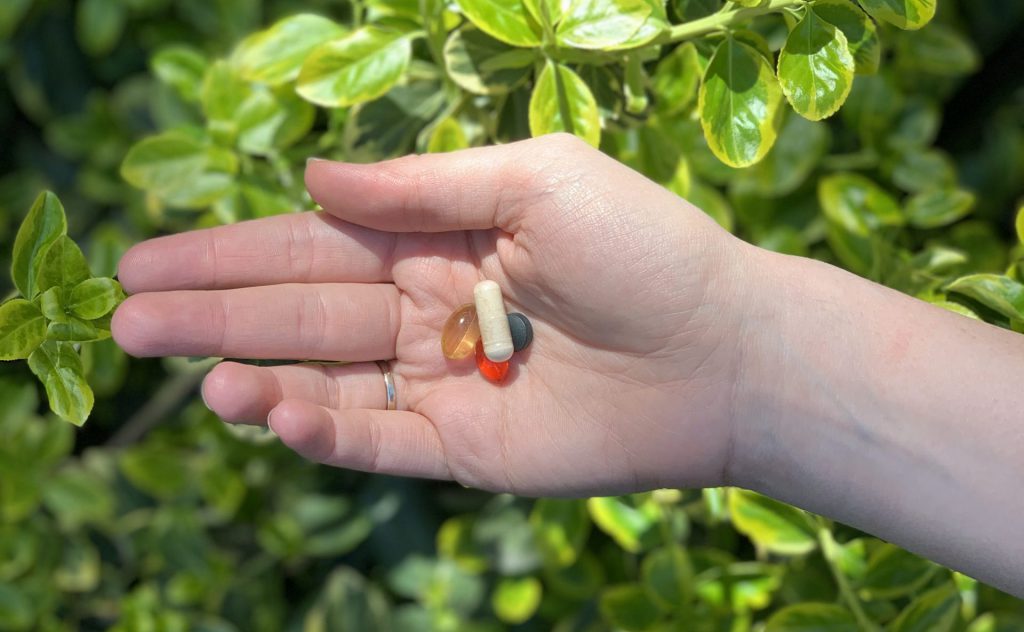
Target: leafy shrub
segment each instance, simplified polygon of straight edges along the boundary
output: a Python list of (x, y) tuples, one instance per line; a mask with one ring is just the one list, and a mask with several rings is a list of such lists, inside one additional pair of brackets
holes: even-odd
[[(558, 130), (572, 131), (698, 205), (728, 229), (762, 247), (826, 260), (943, 307), (1020, 331), (1024, 327), (1021, 246), (1010, 219), (1024, 173), (1024, 106), (979, 67), (1003, 62), (1024, 8), (1012, 0), (967, 1), (934, 0), (734, 0), (598, 0), (594, 2), (386, 0), (302, 2), (248, 0), (9, 0), (0, 7), (0, 58), (8, 85), (0, 95), (0, 120), (12, 139), (0, 162), (0, 257), (11, 253), (15, 292), (0, 308), (0, 358), (38, 358), (0, 366), (0, 629), (247, 630), (493, 629), (524, 622), (525, 629), (791, 629), (1008, 630), (1024, 626), (1022, 602), (864, 534), (741, 489), (666, 490), (615, 498), (530, 501), (432, 483), (369, 476), (305, 464), (258, 430), (221, 425), (192, 395), (209, 361), (129, 361), (108, 339), (108, 313), (120, 299), (115, 262), (130, 242), (147, 236), (308, 208), (300, 171), (311, 154), (356, 161), (500, 142)], [(52, 411), (80, 424), (95, 400), (91, 423), (79, 432), (42, 410), (32, 371), (41, 377)], [(56, 189), (72, 211), (66, 218), (54, 195), (35, 196), (44, 188)], [(83, 312), (84, 283), (97, 305)], [(50, 274), (57, 248), (65, 275)], [(84, 255), (66, 235), (82, 236)]]

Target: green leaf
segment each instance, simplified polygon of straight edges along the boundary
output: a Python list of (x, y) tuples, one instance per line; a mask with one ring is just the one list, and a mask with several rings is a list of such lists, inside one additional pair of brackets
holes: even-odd
[(198, 99), (207, 67), (207, 61), (202, 53), (193, 48), (179, 45), (174, 45), (162, 49), (155, 53), (150, 60), (150, 66), (154, 75), (162, 82), (174, 88), (183, 99), (192, 102)]
[(817, 121), (831, 116), (843, 105), (852, 88), (855, 65), (844, 32), (824, 20), (813, 10), (806, 10), (803, 18), (790, 34), (779, 56), (778, 75), (783, 92), (795, 110), (807, 119)]
[(12, 269), (12, 278), (15, 285), (25, 298), (32, 299), (41, 291), (36, 282), (39, 267), (43, 255), (50, 245), (60, 237), (66, 234), (67, 228), (66, 218), (64, 209), (57, 197), (52, 192), (44, 192), (37, 197), (28, 215), (20, 226), (14, 243)]
[(304, 137), (312, 127), (315, 119), (315, 107), (298, 97), (292, 89), (282, 89), (274, 91), (258, 85), (240, 107), (237, 114), (238, 146), (241, 151), (254, 155), (265, 156), (287, 148)]
[(954, 584), (950, 582), (933, 589), (917, 598), (907, 606), (889, 628), (890, 632), (947, 632), (953, 629), (957, 621), (960, 604), (960, 597), (957, 592)]
[(537, 136), (557, 132), (568, 132), (577, 135), (595, 147), (599, 146), (601, 131), (597, 103), (585, 82), (567, 66), (549, 61), (540, 75), (532, 92), (529, 107), (529, 123), (532, 136)]
[(750, 538), (760, 549), (784, 555), (799, 555), (807, 553), (815, 549), (817, 545), (816, 534), (809, 524), (804, 512), (798, 509), (753, 492), (736, 488), (729, 491), (729, 507), (732, 522), (736, 530)]
[(765, 632), (858, 632), (859, 628), (853, 614), (846, 608), (834, 604), (812, 603), (802, 603), (784, 608), (774, 613), (769, 619), (765, 628)]
[(820, 179), (818, 197), (826, 218), (845, 230), (856, 235), (867, 237), (874, 231), (885, 226), (901, 226), (905, 221), (896, 200), (880, 187), (866, 177), (852, 173), (840, 173)]
[(122, 176), (132, 185), (141, 189), (159, 191), (170, 190), (188, 186), (191, 181), (200, 175), (207, 165), (208, 159), (203, 143), (191, 137), (179, 133), (169, 132), (144, 139), (132, 147), (126, 156), (121, 169)]
[(86, 524), (102, 524), (113, 517), (116, 509), (116, 501), (109, 483), (95, 473), (77, 465), (68, 465), (63, 468), (48, 481), (43, 492), (43, 501), (48, 510), (55, 516), (63, 527), (69, 530), (75, 530)]
[(976, 274), (959, 278), (945, 287), (946, 291), (962, 294), (976, 300), (1009, 318), (1024, 320), (1024, 285), (1004, 275), (988, 274)]
[(504, 578), (499, 581), (492, 596), (492, 607), (499, 620), (506, 624), (515, 625), (522, 623), (530, 619), (536, 611), (540, 603), (542, 595), (542, 584), (536, 577), (525, 577), (523, 578)]
[(237, 159), (232, 153), (210, 146), (203, 141), (181, 132), (172, 131), (147, 138), (134, 145), (127, 154), (121, 166), (121, 175), (132, 185), (156, 195), (172, 206), (187, 208), (202, 208), (231, 191), (234, 181), (233, 175), (237, 170)]
[(880, 64), (882, 48), (875, 23), (851, 0), (816, 0), (813, 6), (813, 11), (824, 20), (838, 28), (846, 37), (848, 48), (854, 59), (857, 74), (873, 74), (877, 72)]
[(313, 14), (298, 14), (280, 20), (265, 30), (250, 35), (239, 44), (232, 56), (232, 62), (238, 69), (242, 77), (248, 81), (261, 82), (273, 86), (289, 82), (297, 78), (304, 62), (311, 52), (320, 45), (331, 40), (343, 37), (347, 30), (330, 19)]
[(531, 22), (523, 3), (519, 1), (497, 0), (458, 0), (459, 9), (473, 24), (491, 36), (513, 46), (532, 47), (541, 45), (540, 39)]
[(827, 124), (808, 120), (801, 116), (787, 114), (775, 145), (763, 160), (739, 173), (733, 180), (735, 190), (750, 190), (763, 197), (782, 197), (794, 192), (807, 180), (829, 148), (830, 138)]
[(641, 574), (643, 579), (643, 584), (649, 595), (653, 600), (668, 609), (684, 606), (692, 599), (694, 592), (694, 573), (688, 555), (683, 547), (676, 545), (667, 545), (649, 553), (643, 561)]
[(656, 99), (655, 104), (658, 110), (667, 114), (674, 114), (682, 111), (690, 105), (696, 97), (703, 71), (695, 45), (690, 41), (679, 46), (659, 62), (653, 77), (653, 92)]
[(858, 0), (863, 8), (873, 17), (878, 20), (888, 22), (902, 29), (913, 30), (919, 29), (927, 24), (934, 17), (936, 9), (936, 0)]
[(960, 189), (938, 189), (914, 195), (909, 201), (906, 208), (906, 216), (911, 225), (920, 228), (935, 228), (945, 226), (955, 222), (969, 214), (976, 202), (975, 196), (970, 192)]
[(783, 97), (781, 88), (770, 65), (759, 52), (734, 38), (728, 37), (718, 46), (705, 72), (699, 95), (698, 106), (702, 128), (710, 149), (725, 164), (735, 167), (743, 167), (756, 163), (766, 155), (776, 141)]
[(60, 417), (78, 426), (83, 425), (92, 409), (94, 401), (93, 393), (85, 378), (81, 360), (71, 343), (50, 341), (46, 341), (37, 348), (28, 359), (29, 368), (38, 377), (45, 387), (51, 410)]
[(77, 244), (66, 235), (62, 235), (50, 245), (41, 257), (36, 281), (36, 285), (39, 290), (44, 292), (54, 287), (60, 288), (64, 292), (69, 292), (77, 285), (91, 276), (87, 261)]
[(627, 41), (638, 31), (651, 12), (651, 5), (644, 0), (593, 0), (572, 2), (556, 28), (556, 37), (559, 44), (564, 46), (583, 49), (602, 49), (614, 47)]
[(133, 486), (157, 498), (166, 501), (188, 490), (193, 484), (193, 476), (195, 472), (179, 452), (159, 445), (144, 443), (123, 453), (119, 461), (120, 470)]
[(46, 328), (46, 320), (40, 310), (30, 302), (23, 299), (13, 299), (0, 305), (0, 360), (18, 360), (28, 358), (35, 349), (45, 340)]
[(427, 151), (430, 153), (441, 153), (459, 150), (468, 147), (468, 142), (464, 131), (458, 120), (453, 117), (446, 117), (435, 126), (431, 132), (427, 145)]
[(973, 73), (981, 65), (982, 58), (969, 39), (944, 24), (933, 23), (918, 33), (898, 39), (899, 64), (905, 68), (945, 77), (956, 77)]
[(863, 577), (858, 586), (860, 595), (867, 599), (893, 599), (909, 594), (922, 587), (932, 576), (938, 567), (929, 561), (892, 544), (884, 543), (871, 554)]
[(507, 93), (525, 81), (530, 74), (535, 55), (534, 51), (512, 48), (471, 25), (467, 24), (451, 33), (444, 46), (444, 57), (446, 70), (454, 82), (464, 89), (475, 94), (495, 95)]
[(628, 584), (609, 587), (602, 593), (599, 604), (600, 611), (604, 619), (616, 627), (629, 632), (651, 630), (660, 617), (660, 611), (640, 585), (634, 584)]
[(584, 500), (540, 499), (535, 502), (529, 518), (537, 544), (548, 566), (562, 567), (569, 566), (575, 562), (583, 549), (590, 531), (591, 525), (587, 510), (587, 504)]
[(341, 39), (329, 42), (318, 47), (308, 56), (299, 74), (296, 90), (300, 96), (313, 103), (325, 107), (344, 107), (372, 100), (386, 93), (404, 74), (411, 58), (411, 46), (409, 37), (397, 32), (370, 26), (362, 28)]
[(587, 505), (591, 518), (598, 527), (613, 538), (622, 549), (634, 553), (642, 550), (657, 524), (660, 511), (657, 507), (649, 503), (641, 503), (638, 508), (632, 497), (594, 497), (587, 500)]
[(76, 17), (76, 31), (78, 41), (86, 52), (94, 56), (104, 55), (110, 52), (117, 44), (121, 38), (127, 17), (125, 4), (119, 1), (109, 0), (82, 0), (78, 3)]

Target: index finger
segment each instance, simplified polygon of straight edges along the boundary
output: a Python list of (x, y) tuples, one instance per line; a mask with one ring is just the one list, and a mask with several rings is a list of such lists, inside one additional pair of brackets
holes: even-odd
[(377, 231), (347, 222), (322, 212), (306, 212), (272, 217), (155, 238), (135, 245), (122, 257), (118, 270), (119, 281), (129, 293), (173, 290), (224, 289), (287, 283), (320, 283), (331, 282), (374, 283), (391, 281), (391, 258), (399, 235)]

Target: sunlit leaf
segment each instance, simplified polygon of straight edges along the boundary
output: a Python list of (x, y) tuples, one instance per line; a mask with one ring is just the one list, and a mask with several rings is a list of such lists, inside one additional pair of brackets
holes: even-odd
[(568, 132), (577, 135), (595, 147), (599, 144), (601, 131), (597, 105), (593, 95), (579, 76), (568, 67), (557, 63), (548, 62), (541, 73), (532, 92), (529, 108), (529, 120), (531, 133), (536, 136), (557, 132)]
[(725, 164), (735, 167), (748, 166), (761, 160), (775, 143), (779, 126), (783, 94), (772, 68), (758, 51), (730, 36), (718, 46), (705, 72), (699, 95), (699, 110), (701, 125), (711, 151)]

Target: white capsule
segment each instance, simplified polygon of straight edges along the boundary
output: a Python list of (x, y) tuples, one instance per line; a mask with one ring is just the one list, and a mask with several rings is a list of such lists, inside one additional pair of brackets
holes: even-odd
[(513, 354), (514, 348), (507, 316), (500, 288), (496, 282), (489, 280), (478, 282), (474, 289), (474, 297), (479, 327), (486, 357), (493, 362), (503, 362), (509, 360)]

